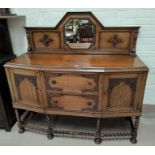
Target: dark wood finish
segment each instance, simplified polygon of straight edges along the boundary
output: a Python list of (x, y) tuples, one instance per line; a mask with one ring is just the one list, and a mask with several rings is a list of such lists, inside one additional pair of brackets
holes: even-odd
[(49, 115), (46, 115), (47, 124), (48, 124), (47, 137), (48, 139), (52, 139), (54, 137), (53, 132), (53, 131), (50, 118)]
[(0, 15), (10, 15), (10, 11), (9, 8), (0, 8)]
[(94, 140), (96, 144), (100, 144), (102, 142), (101, 135), (101, 119), (99, 118), (97, 119), (96, 128), (96, 136)]
[(0, 47), (0, 58), (3, 57), (5, 57), (7, 55), (13, 54), (12, 46), (10, 38), (8, 29), (7, 24), (7, 20), (5, 19), (0, 19), (0, 44), (1, 42)]
[[(93, 117), (97, 119), (97, 128), (95, 134), (88, 133), (89, 135), (94, 136), (94, 140), (97, 144), (101, 142), (101, 137), (118, 136), (124, 135), (123, 133), (115, 134), (111, 133), (110, 135), (100, 133), (101, 118), (110, 117), (139, 117), (141, 114), (145, 86), (147, 77), (148, 69), (144, 63), (139, 58), (134, 51), (138, 28), (134, 27), (118, 28), (104, 28), (99, 22), (91, 13), (85, 12), (87, 13), (67, 13), (55, 28), (26, 28), (29, 45), (29, 52), (24, 54), (13, 60), (5, 64), (5, 67), (11, 93), (14, 108), (26, 110), (45, 114), (48, 126), (47, 136), (51, 139), (54, 133), (66, 134), (70, 134), (74, 135), (79, 134), (83, 135), (87, 133), (72, 132), (64, 131), (54, 131), (51, 127), (51, 122), (48, 115), (67, 115), (74, 116)], [(85, 18), (91, 21), (91, 23), (95, 25), (96, 29), (95, 43), (90, 49), (76, 50), (70, 49), (64, 42), (64, 24), (71, 18)], [(132, 140), (130, 141), (135, 141), (138, 127), (138, 122), (136, 118), (135, 126), (133, 123)], [(107, 51), (108, 55), (104, 55)]]
[(131, 140), (130, 138), (131, 143), (136, 144), (137, 142), (137, 132), (139, 124), (140, 117), (138, 116), (136, 116), (135, 119), (135, 121), (133, 125), (131, 126), (133, 127), (132, 130), (133, 130)]
[[(10, 92), (9, 91), (8, 83), (6, 77), (5, 71), (3, 67), (4, 63), (5, 63), (10, 60), (14, 58), (15, 56), (13, 53), (12, 47), (11, 43), (6, 19), (0, 19), (0, 128), (7, 130), (5, 131), (10, 131), (12, 126), (15, 122), (16, 120), (13, 108), (12, 108)], [(7, 13), (5, 9), (0, 9), (5, 13)]]

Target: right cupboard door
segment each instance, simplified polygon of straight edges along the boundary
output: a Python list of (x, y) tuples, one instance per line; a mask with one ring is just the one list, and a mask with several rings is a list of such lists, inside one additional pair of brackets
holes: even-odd
[(139, 111), (141, 108), (143, 97), (144, 90), (146, 79), (145, 74), (135, 73), (111, 73), (107, 74), (102, 74), (100, 77), (100, 108), (102, 111), (126, 112), (128, 112)]

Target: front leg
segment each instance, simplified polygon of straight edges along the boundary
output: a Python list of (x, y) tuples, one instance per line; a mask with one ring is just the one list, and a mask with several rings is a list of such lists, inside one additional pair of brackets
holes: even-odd
[(102, 142), (101, 135), (101, 119), (99, 118), (97, 119), (96, 130), (96, 135), (94, 141), (96, 144), (100, 144)]
[(47, 133), (47, 137), (48, 139), (52, 139), (54, 137), (53, 132), (53, 131), (50, 119), (49, 115), (46, 115), (46, 119), (48, 127)]
[(140, 118), (141, 117), (137, 116), (135, 117), (135, 121), (133, 125), (132, 137), (130, 139), (131, 143), (136, 144), (137, 142), (137, 134), (139, 123)]
[(19, 131), (18, 129), (19, 134), (20, 133), (24, 133), (25, 130), (23, 126), (23, 122), (22, 122), (19, 114), (18, 109), (15, 109), (15, 114), (17, 119)]

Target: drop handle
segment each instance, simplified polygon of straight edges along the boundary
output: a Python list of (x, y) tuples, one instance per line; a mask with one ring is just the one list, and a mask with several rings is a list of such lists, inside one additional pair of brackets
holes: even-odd
[(93, 103), (89, 101), (88, 103), (87, 101), (87, 105), (91, 106), (92, 104)]
[(57, 83), (56, 80), (52, 80), (52, 84), (55, 85)]

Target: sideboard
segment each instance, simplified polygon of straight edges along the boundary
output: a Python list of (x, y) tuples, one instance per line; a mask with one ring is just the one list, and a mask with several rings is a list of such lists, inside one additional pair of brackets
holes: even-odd
[[(20, 56), (5, 64), (5, 69), (12, 98), (12, 102), (18, 122), (19, 130), (20, 133), (24, 132), (25, 128), (24, 123), (18, 113), (18, 109), (21, 109), (38, 113), (45, 115), (48, 124), (47, 137), (52, 138), (57, 131), (53, 130), (49, 116), (53, 115), (90, 117), (96, 118), (96, 132), (92, 134), (94, 136), (94, 140), (98, 145), (102, 140), (101, 122), (103, 118), (111, 118), (122, 117), (127, 118), (130, 122), (132, 131), (130, 137), (132, 143), (137, 143), (137, 132), (140, 118), (142, 111), (143, 98), (148, 71), (147, 67), (136, 54), (135, 50), (138, 31), (139, 27), (104, 27), (91, 12), (68, 12), (54, 28), (48, 27), (25, 27), (28, 41), (28, 52)], [(76, 134), (69, 131), (69, 134)], [(119, 136), (123, 135), (123, 133), (117, 135)], [(113, 136), (111, 134), (106, 136)]]

